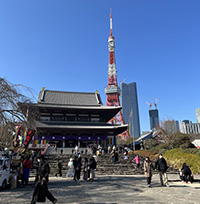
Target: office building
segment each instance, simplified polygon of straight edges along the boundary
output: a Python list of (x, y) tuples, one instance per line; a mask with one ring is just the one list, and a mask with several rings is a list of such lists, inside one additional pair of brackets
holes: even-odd
[[(122, 108), (122, 113), (125, 124), (127, 124), (130, 122), (131, 126), (131, 132), (130, 130), (132, 137), (134, 134), (134, 137), (140, 137), (140, 126), (139, 113), (138, 104), (137, 89), (136, 84), (135, 82), (128, 84), (127, 84), (123, 82), (121, 84), (120, 82), (120, 87), (121, 93), (120, 100)], [(132, 110), (132, 115), (129, 120), (129, 117)], [(129, 121), (130, 119), (131, 121)]]
[(150, 124), (150, 128), (152, 131), (153, 128), (157, 128), (159, 125), (159, 116), (158, 109), (153, 109), (149, 110)]
[(180, 123), (180, 132), (186, 134), (200, 134), (200, 123), (193, 123), (190, 121), (186, 120)]

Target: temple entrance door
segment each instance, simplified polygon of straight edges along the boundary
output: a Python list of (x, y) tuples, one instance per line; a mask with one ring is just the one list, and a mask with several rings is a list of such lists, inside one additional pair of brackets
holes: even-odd
[(77, 144), (78, 146), (78, 141), (74, 139), (69, 139), (65, 141), (65, 147), (67, 147), (70, 148), (68, 147), (72, 148), (76, 146)]

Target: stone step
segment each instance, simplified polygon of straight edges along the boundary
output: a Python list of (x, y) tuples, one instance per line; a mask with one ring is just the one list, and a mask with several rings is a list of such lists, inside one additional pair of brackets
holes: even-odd
[[(109, 154), (104, 154), (106, 155), (99, 156), (98, 159), (96, 173), (98, 175), (142, 175), (144, 174), (142, 161), (141, 159), (141, 163), (140, 168), (136, 168), (136, 167), (135, 163), (131, 162), (134, 157), (134, 155), (130, 155), (128, 160), (124, 160), (124, 156), (121, 154), (119, 154), (119, 161), (114, 164), (113, 165), (112, 160)], [(50, 155), (46, 156), (46, 158), (50, 166), (50, 176), (54, 176), (56, 172), (56, 169), (57, 163), (60, 159), (62, 161), (62, 165), (63, 167), (62, 172), (63, 176), (66, 176), (67, 172), (67, 165), (70, 159), (70, 158), (74, 158), (74, 154), (56, 154), (54, 155)], [(85, 158), (90, 158), (92, 155), (85, 154), (81, 154), (83, 162)], [(31, 170), (30, 175), (34, 176), (36, 172), (36, 170)], [(170, 169), (170, 172), (172, 172), (176, 173), (177, 171), (173, 169)], [(81, 175), (83, 175), (83, 171), (82, 170)]]

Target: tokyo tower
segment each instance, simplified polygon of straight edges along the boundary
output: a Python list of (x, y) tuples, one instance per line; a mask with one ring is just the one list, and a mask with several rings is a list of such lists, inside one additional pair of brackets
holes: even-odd
[[(108, 71), (108, 81), (106, 89), (105, 87), (105, 92), (107, 96), (106, 105), (107, 106), (120, 106), (119, 95), (120, 97), (120, 89), (118, 86), (117, 77), (117, 73), (115, 59), (115, 39), (113, 35), (112, 24), (112, 14), (110, 14), (110, 35), (108, 39), (109, 60)], [(125, 124), (121, 111), (116, 115), (116, 116), (109, 121), (110, 123), (115, 124)], [(127, 139), (128, 137), (128, 132), (126, 131), (120, 135), (123, 139)]]

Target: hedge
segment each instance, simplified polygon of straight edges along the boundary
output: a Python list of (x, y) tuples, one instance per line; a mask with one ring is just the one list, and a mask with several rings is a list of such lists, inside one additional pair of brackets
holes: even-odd
[(174, 168), (181, 169), (184, 162), (190, 167), (193, 174), (200, 173), (200, 156), (197, 154), (191, 154), (189, 150), (185, 150), (177, 148), (165, 152), (164, 157), (167, 161), (167, 162), (171, 164)]

